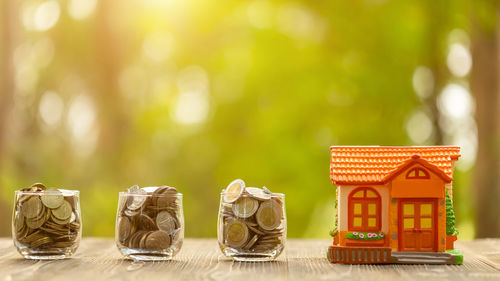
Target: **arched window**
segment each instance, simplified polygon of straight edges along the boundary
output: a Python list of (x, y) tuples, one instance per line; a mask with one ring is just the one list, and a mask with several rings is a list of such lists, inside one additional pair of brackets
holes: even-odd
[(429, 179), (429, 173), (425, 170), (421, 168), (413, 168), (406, 174), (406, 178), (409, 179)]
[(365, 187), (361, 187), (354, 190), (349, 194), (348, 203), (348, 226), (350, 231), (380, 231), (381, 227), (381, 202), (380, 195), (373, 188)]

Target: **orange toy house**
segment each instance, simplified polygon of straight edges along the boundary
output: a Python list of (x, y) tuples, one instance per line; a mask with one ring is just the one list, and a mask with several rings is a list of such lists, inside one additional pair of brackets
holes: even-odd
[(457, 235), (454, 226), (454, 217), (451, 200), (454, 164), (460, 156), (460, 148), (453, 146), (403, 147), (357, 146), (331, 146), (331, 155), (330, 178), (337, 187), (337, 211), (335, 224), (336, 228), (332, 233), (334, 240), (333, 246), (329, 246), (328, 259), (334, 263), (413, 263), (436, 264), (462, 264), (463, 256), (452, 247)]

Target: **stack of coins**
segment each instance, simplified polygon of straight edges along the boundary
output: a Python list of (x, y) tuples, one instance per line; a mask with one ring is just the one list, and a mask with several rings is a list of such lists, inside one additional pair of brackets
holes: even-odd
[(117, 222), (117, 242), (123, 247), (141, 250), (155, 250), (159, 251), (171, 248), (180, 249), (182, 242), (183, 230), (180, 218), (180, 208), (177, 200), (178, 196), (177, 190), (173, 187), (163, 186), (155, 188), (153, 192), (150, 188), (147, 189), (134, 186), (129, 189), (124, 198), (120, 198)]
[(59, 189), (53, 188), (46, 188), (43, 184), (37, 183), (30, 187), (21, 190), (22, 192), (17, 198), (16, 206), (13, 221), (13, 227), (15, 239), (17, 243), (32, 250), (46, 251), (55, 250), (59, 250), (78, 246), (81, 228), (81, 222), (79, 212), (76, 205), (78, 200), (74, 195), (66, 196)]
[(285, 231), (283, 211), (283, 203), (280, 196), (276, 196), (266, 188), (245, 187), (245, 183), (241, 180), (234, 180), (223, 192), (223, 200), (221, 208), (221, 217), (222, 221), (219, 225), (219, 231), (222, 235), (220, 243), (226, 246), (237, 250), (256, 253), (272, 251), (283, 246), (285, 235)]

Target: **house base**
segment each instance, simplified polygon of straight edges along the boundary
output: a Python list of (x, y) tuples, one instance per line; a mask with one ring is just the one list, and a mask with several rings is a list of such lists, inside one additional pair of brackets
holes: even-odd
[(328, 252), (328, 258), (332, 263), (355, 264), (370, 264), (391, 263), (391, 248), (387, 247), (370, 247), (338, 246), (334, 245), (329, 247)]
[(391, 255), (391, 263), (406, 264), (457, 264), (457, 257), (455, 254), (447, 252), (393, 252)]
[(463, 257), (457, 249), (445, 252), (396, 252), (387, 247), (352, 247), (338, 246), (334, 245), (329, 247), (327, 256), (329, 261), (333, 263), (352, 264), (386, 264), (390, 263), (401, 264), (463, 264)]

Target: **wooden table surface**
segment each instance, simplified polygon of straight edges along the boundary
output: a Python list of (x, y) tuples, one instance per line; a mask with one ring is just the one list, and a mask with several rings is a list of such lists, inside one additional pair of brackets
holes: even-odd
[(284, 253), (275, 262), (253, 263), (233, 262), (222, 256), (215, 239), (186, 239), (181, 251), (172, 261), (162, 262), (135, 262), (123, 259), (117, 249), (112, 239), (104, 238), (84, 238), (76, 254), (68, 260), (42, 261), (25, 260), (17, 253), (10, 238), (0, 238), (0, 280), (63, 280), (67, 281), (88, 280), (94, 281), (101, 280), (248, 280), (256, 281), (261, 280), (384, 280), (500, 280), (500, 239), (488, 239), (455, 243), (464, 253), (464, 264), (460, 266), (424, 265), (342, 265), (329, 263), (326, 258), (326, 249), (332, 240), (317, 240), (289, 239)]

